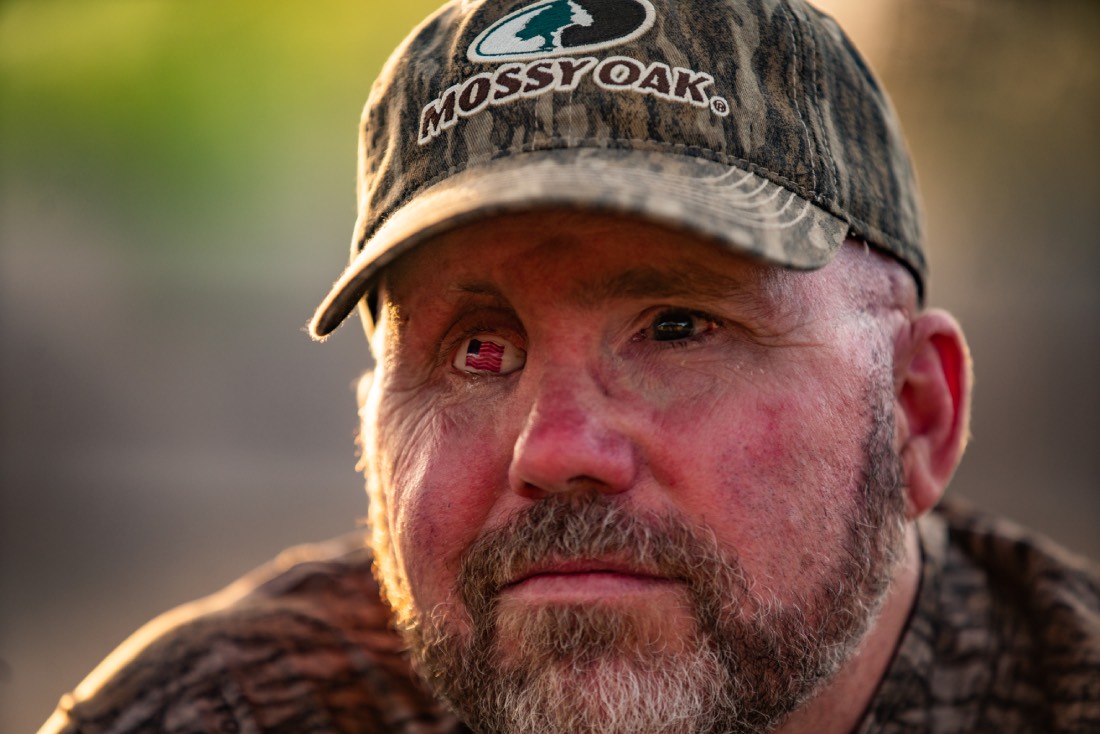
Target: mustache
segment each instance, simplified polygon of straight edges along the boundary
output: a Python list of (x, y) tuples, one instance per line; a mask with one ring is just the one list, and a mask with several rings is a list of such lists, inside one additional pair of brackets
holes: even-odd
[(693, 525), (671, 514), (661, 515), (639, 512), (605, 495), (591, 493), (582, 495), (551, 495), (511, 517), (506, 523), (485, 533), (467, 549), (461, 562), (457, 581), (459, 594), (473, 616), (489, 611), (503, 588), (539, 565), (549, 561), (610, 560), (639, 572), (682, 582), (692, 596), (702, 595), (719, 574), (735, 587), (745, 588), (744, 575), (734, 553), (721, 550), (713, 533), (708, 528)]

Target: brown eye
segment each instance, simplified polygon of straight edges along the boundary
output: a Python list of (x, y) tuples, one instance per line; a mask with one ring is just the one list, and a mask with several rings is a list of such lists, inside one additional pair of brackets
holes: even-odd
[(517, 347), (509, 341), (498, 336), (478, 335), (464, 340), (460, 345), (453, 360), (453, 365), (462, 372), (473, 374), (484, 374), (503, 375), (516, 371), (524, 366), (526, 355), (525, 351)]
[(676, 341), (690, 338), (696, 334), (697, 327), (702, 320), (698, 316), (687, 310), (669, 310), (659, 313), (650, 326), (651, 336), (655, 341)]

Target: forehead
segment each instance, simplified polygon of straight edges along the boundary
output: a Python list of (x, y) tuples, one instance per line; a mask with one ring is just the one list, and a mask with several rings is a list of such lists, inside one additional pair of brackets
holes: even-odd
[(395, 262), (383, 276), (383, 289), (391, 300), (401, 301), (406, 307), (421, 306), (466, 294), (490, 296), (525, 295), (552, 281), (559, 304), (591, 308), (613, 298), (692, 297), (707, 300), (752, 298), (776, 307), (798, 295), (789, 270), (748, 259), (709, 239), (636, 219), (599, 213), (551, 210), (495, 217), (448, 232), (421, 245)]

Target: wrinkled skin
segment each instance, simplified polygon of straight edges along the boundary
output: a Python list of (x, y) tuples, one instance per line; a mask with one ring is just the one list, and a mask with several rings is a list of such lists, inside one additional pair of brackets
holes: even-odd
[[(923, 393), (906, 395), (912, 353), (911, 296), (898, 297), (897, 267), (854, 243), (843, 247), (835, 262), (815, 273), (794, 273), (746, 259), (698, 239), (655, 226), (601, 215), (546, 212), (503, 217), (448, 233), (404, 256), (388, 271), (382, 286), (382, 312), (371, 342), (379, 362), (363, 396), (363, 440), (378, 568), (399, 624), (419, 643), (426, 626), (465, 645), (478, 626), (463, 595), (462, 570), (473, 546), (542, 502), (595, 496), (640, 518), (669, 518), (700, 533), (734, 561), (745, 586), (730, 615), (746, 621), (776, 610), (795, 612), (808, 628), (826, 628), (835, 609), (814, 602), (864, 563), (877, 581), (858, 588), (852, 613), (862, 617), (842, 631), (843, 659), (824, 686), (864, 703), (886, 663), (915, 592), (917, 557), (911, 528), (901, 526), (928, 508), (958, 457), (937, 457), (935, 483), (921, 480), (927, 457), (907, 450), (911, 432), (926, 425)], [(699, 631), (699, 614), (683, 576), (666, 575), (631, 556), (589, 549), (581, 560), (552, 557), (506, 568), (490, 590), (492, 614), (514, 622), (498, 626), (490, 664), (518, 664), (524, 653), (524, 626), (513, 621), (559, 608), (595, 609), (606, 617), (627, 619), (664, 650), (682, 650)], [(882, 554), (852, 563), (853, 528), (867, 522), (868, 438), (886, 420), (885, 461), (905, 475), (883, 490), (896, 493), (871, 534)], [(499, 372), (470, 372), (462, 359), (471, 338), (500, 345), (504, 354)], [(830, 695), (811, 701), (842, 725), (856, 714), (833, 711)], [(958, 418), (945, 440), (960, 446), (966, 420)], [(958, 384), (945, 400), (965, 415)], [(790, 707), (801, 705), (815, 690), (791, 693)], [(784, 723), (788, 730), (800, 726), (797, 714)]]

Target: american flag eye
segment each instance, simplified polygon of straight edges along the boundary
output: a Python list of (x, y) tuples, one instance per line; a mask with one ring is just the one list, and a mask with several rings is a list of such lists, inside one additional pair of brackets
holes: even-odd
[(521, 368), (525, 362), (526, 353), (507, 340), (497, 337), (480, 336), (467, 339), (461, 343), (453, 362), (454, 366), (463, 372), (477, 374), (507, 374)]

